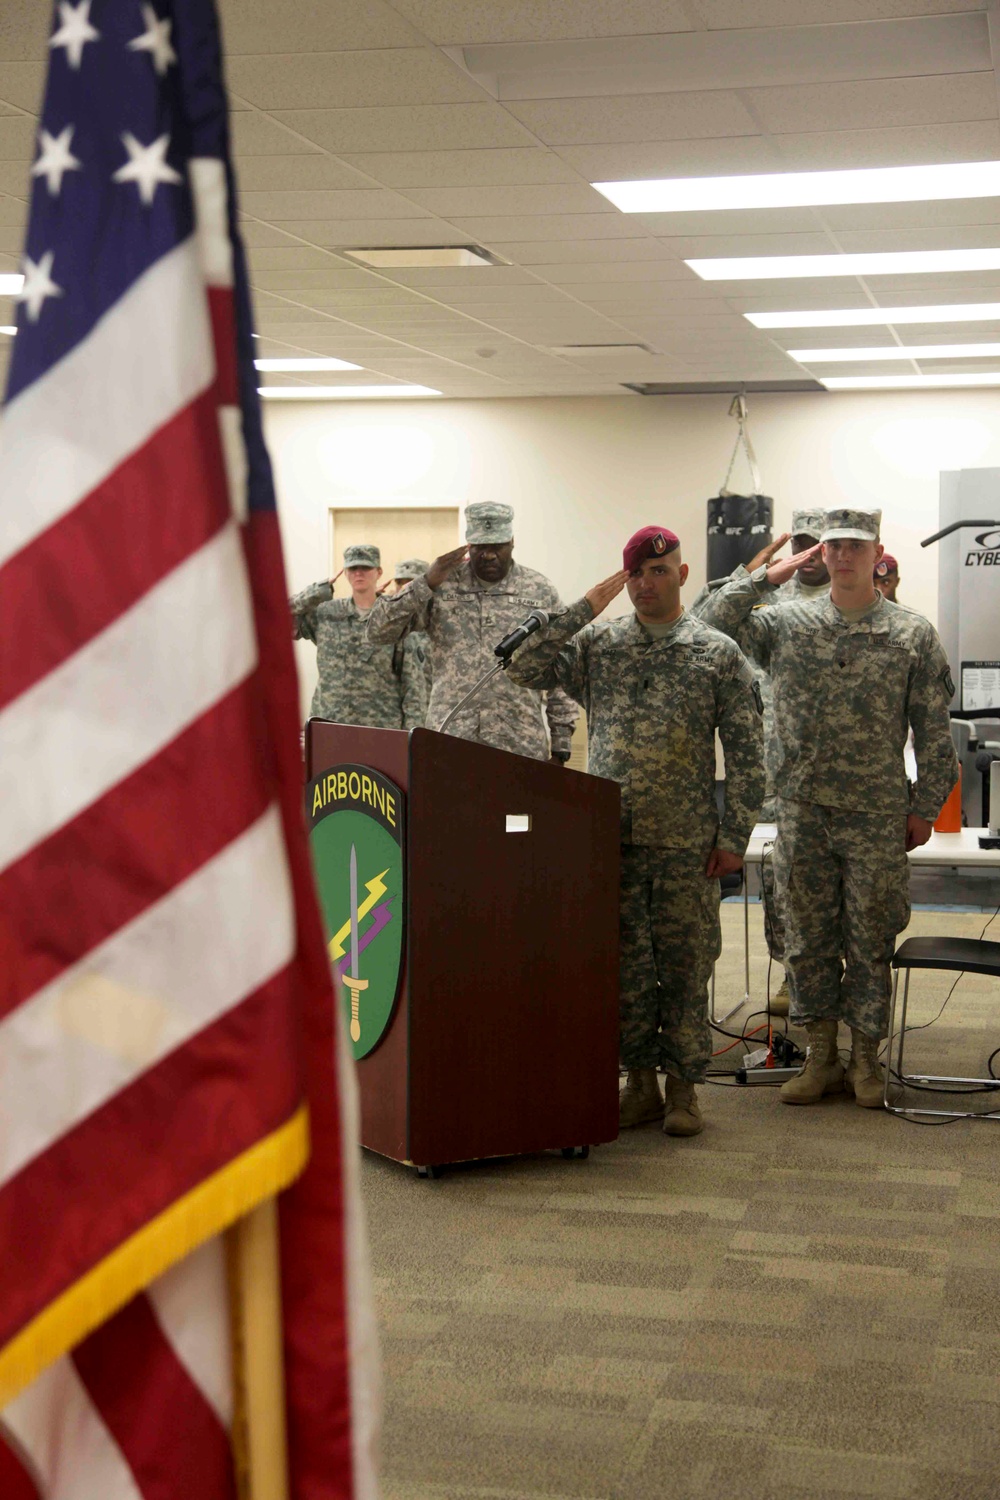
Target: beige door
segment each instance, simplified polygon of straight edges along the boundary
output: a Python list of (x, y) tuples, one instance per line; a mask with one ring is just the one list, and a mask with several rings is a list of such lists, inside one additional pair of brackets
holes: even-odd
[[(332, 555), (330, 577), (341, 569), (345, 547), (361, 543), (372, 543), (380, 548), (383, 571), (383, 583), (392, 579), (396, 563), (411, 558), (420, 558), (429, 563), (438, 556), (455, 548), (460, 542), (458, 508), (433, 507), (419, 508), (345, 508), (330, 510), (330, 530)], [(350, 591), (344, 579), (339, 579), (335, 591), (337, 596), (346, 597)]]

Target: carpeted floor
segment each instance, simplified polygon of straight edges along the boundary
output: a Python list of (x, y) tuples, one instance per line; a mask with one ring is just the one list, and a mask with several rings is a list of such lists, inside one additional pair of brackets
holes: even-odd
[[(363, 1172), (383, 1341), (385, 1387), (384, 1500), (844, 1500), (998, 1500), (1000, 1485), (1000, 1120), (920, 1127), (835, 1097), (814, 1108), (790, 1110), (767, 1088), (743, 1089), (724, 1084), (702, 1090), (707, 1129), (696, 1140), (675, 1142), (648, 1126), (576, 1163), (557, 1156), (476, 1165), (427, 1183), (401, 1167), (366, 1155)], [(975, 976), (962, 979), (940, 1022), (908, 1039), (907, 1068), (979, 1074), (1000, 1036), (1000, 985)], [(726, 904), (718, 1010), (742, 994), (742, 908)], [(975, 914), (919, 912), (909, 932), (978, 936), (985, 918)], [(953, 977), (931, 974), (914, 983), (912, 1023), (931, 1019)], [(752, 987), (760, 995), (767, 969), (758, 907), (751, 907)], [(989, 1094), (972, 1103), (1000, 1107)]]

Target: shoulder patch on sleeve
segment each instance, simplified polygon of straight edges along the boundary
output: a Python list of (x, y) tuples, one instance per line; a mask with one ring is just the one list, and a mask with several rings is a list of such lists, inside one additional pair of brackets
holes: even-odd
[(950, 667), (946, 665), (939, 677), (949, 698), (953, 697), (956, 691), (956, 687), (950, 671)]
[(756, 707), (759, 714), (763, 716), (764, 706), (759, 683), (755, 677), (752, 683), (752, 691)]

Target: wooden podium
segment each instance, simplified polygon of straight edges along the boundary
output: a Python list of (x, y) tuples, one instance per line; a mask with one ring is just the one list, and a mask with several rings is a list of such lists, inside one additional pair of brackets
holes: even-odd
[(432, 1175), (440, 1164), (560, 1148), (569, 1156), (618, 1134), (618, 948), (619, 786), (612, 782), (424, 729), (407, 732), (346, 726), (313, 718), (306, 728), (307, 775), (310, 781), (336, 767), (369, 768), (400, 788), (405, 815), (406, 896), (402, 963), (395, 1006), (380, 1041), (358, 1061), (363, 1146)]

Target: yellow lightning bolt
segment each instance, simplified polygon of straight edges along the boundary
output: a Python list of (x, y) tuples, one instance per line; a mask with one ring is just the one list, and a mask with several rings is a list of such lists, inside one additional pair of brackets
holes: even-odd
[[(365, 884), (369, 895), (358, 907), (357, 918), (359, 922), (371, 910), (387, 889), (383, 878), (388, 872), (388, 868)], [(349, 918), (330, 941), (328, 948), (331, 958), (335, 960), (343, 957), (345, 952), (344, 943), (350, 934), (351, 922)]]

